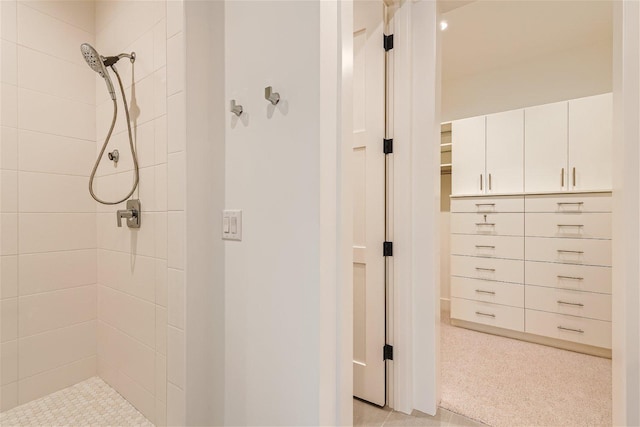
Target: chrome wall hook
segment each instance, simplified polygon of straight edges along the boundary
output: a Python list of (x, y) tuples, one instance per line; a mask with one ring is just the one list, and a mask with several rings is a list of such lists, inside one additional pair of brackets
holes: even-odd
[(276, 105), (278, 104), (280, 100), (280, 96), (278, 92), (273, 92), (272, 86), (269, 86), (265, 88), (265, 99), (269, 101), (272, 105)]
[(231, 100), (230, 103), (230, 111), (239, 117), (243, 113), (243, 109), (242, 105), (236, 104), (236, 100)]

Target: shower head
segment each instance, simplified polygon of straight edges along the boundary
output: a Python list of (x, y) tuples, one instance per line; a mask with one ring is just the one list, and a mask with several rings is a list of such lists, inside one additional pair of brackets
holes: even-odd
[(92, 69), (105, 79), (106, 84), (109, 92), (113, 101), (116, 99), (115, 95), (115, 91), (110, 77), (105, 66), (103, 57), (88, 43), (83, 43), (81, 46), (81, 51), (85, 60), (90, 67)]

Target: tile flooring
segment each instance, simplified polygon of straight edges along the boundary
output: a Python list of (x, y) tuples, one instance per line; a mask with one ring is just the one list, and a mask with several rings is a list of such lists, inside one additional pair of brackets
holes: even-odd
[(415, 411), (412, 415), (408, 415), (393, 411), (388, 408), (382, 408), (354, 399), (354, 427), (375, 426), (375, 427), (408, 426), (414, 427), (423, 426), (433, 426), (450, 427), (467, 426), (472, 427), (485, 425), (449, 411), (440, 408), (435, 416), (428, 415)]
[(17, 407), (5, 412), (0, 413), (0, 426), (92, 426), (130, 426), (153, 427), (151, 423), (118, 393), (98, 377), (93, 377), (75, 385)]

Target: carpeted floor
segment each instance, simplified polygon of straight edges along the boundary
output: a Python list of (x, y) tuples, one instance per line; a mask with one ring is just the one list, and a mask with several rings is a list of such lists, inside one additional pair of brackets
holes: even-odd
[(611, 395), (611, 360), (586, 355), (455, 327), (443, 320), (442, 327), (442, 396), (441, 407), (493, 426), (610, 426), (612, 422)]

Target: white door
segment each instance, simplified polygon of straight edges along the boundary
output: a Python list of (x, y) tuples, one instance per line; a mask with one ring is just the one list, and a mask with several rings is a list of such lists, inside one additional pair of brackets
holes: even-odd
[(567, 120), (568, 102), (560, 102), (525, 109), (525, 191), (532, 192), (562, 191), (568, 188), (567, 153)]
[(488, 115), (486, 119), (486, 153), (487, 193), (497, 194), (502, 193), (521, 193), (524, 189), (524, 110), (514, 110), (495, 114)]
[(485, 116), (482, 116), (452, 121), (452, 195), (469, 195), (484, 194), (486, 187), (486, 177), (485, 172), (486, 168), (485, 157)]
[(383, 152), (383, 140), (385, 136), (385, 52), (383, 47), (384, 25), (384, 4), (382, 0), (354, 1), (354, 7), (353, 124), (354, 130), (353, 147), (354, 219), (353, 266), (354, 292), (354, 396), (381, 406), (385, 405), (385, 363), (383, 359), (383, 349), (385, 341), (385, 263), (382, 250), (385, 237), (385, 156)]
[(570, 190), (610, 190), (612, 186), (612, 94), (608, 93), (569, 101), (569, 154)]

